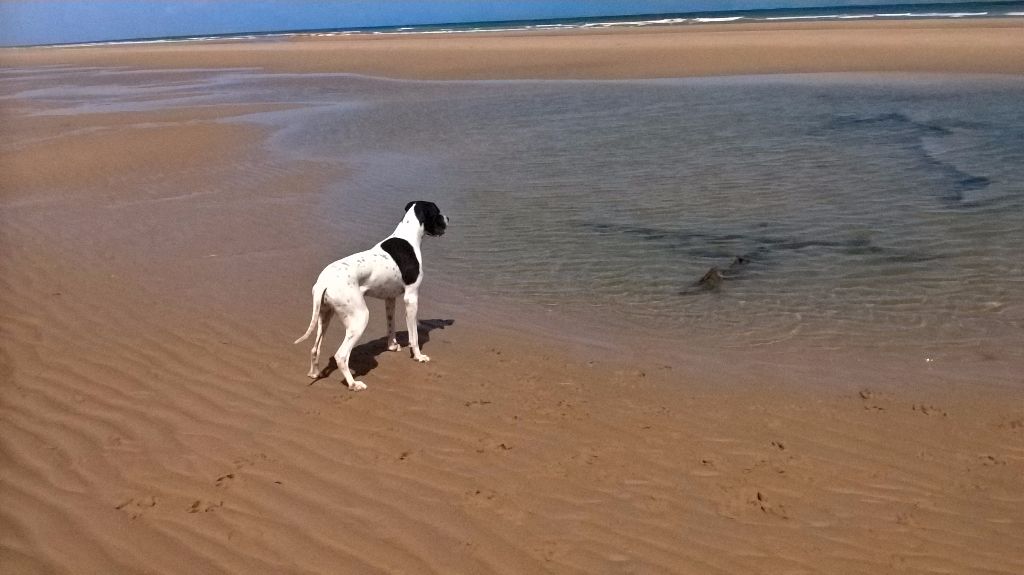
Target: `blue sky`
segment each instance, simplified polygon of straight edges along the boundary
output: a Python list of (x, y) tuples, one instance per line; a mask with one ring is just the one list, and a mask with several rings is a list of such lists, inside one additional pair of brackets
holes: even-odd
[(520, 0), (512, 1), (472, 0), (290, 0), (176, 0), (0, 0), (0, 45), (47, 44), (105, 40), (283, 30), (362, 27), (416, 24), (536, 19), (721, 10), (863, 4), (906, 4), (915, 2), (904, 0), (883, 1), (775, 0), (718, 1), (698, 0)]

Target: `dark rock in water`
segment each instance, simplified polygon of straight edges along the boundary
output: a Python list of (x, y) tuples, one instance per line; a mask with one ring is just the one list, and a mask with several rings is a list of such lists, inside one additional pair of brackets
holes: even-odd
[(712, 267), (695, 283), (695, 287), (700, 287), (706, 290), (718, 290), (725, 279), (721, 270), (717, 267)]
[(746, 266), (762, 259), (757, 255), (762, 255), (768, 248), (761, 247), (753, 254), (734, 256), (728, 266), (721, 267), (713, 266), (698, 280), (694, 282), (679, 292), (680, 295), (695, 295), (719, 291), (726, 280), (739, 280), (746, 276), (745, 272)]
[(724, 269), (717, 266), (711, 267), (702, 277), (687, 288), (680, 292), (681, 295), (693, 295), (710, 291), (718, 291), (726, 280), (740, 277), (742, 273), (741, 268), (752, 262), (751, 258), (742, 256), (735, 256), (728, 266)]

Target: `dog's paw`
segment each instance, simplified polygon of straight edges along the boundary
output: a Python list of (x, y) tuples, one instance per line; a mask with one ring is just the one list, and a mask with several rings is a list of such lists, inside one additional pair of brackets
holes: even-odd
[(348, 386), (351, 391), (361, 391), (367, 389), (367, 385), (359, 381), (355, 381), (350, 385)]
[(401, 347), (397, 342), (396, 342), (389, 344), (387, 347), (388, 351), (392, 351), (393, 352), (398, 351), (402, 348)]
[(430, 361), (430, 357), (426, 355), (422, 354), (420, 354), (415, 356), (412, 358), (418, 362), (424, 363)]
[(337, 368), (337, 364), (333, 357), (332, 357), (326, 366), (318, 370), (312, 367), (306, 376), (315, 380), (327, 377), (331, 372)]

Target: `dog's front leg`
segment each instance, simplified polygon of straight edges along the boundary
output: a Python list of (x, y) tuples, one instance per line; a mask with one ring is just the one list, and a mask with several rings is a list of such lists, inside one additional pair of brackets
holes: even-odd
[(406, 309), (407, 327), (410, 346), (412, 350), (412, 358), (419, 362), (426, 362), (431, 361), (429, 357), (421, 353), (418, 341), (418, 323), (417, 319), (418, 307), (418, 295), (416, 291), (406, 290), (404, 297)]

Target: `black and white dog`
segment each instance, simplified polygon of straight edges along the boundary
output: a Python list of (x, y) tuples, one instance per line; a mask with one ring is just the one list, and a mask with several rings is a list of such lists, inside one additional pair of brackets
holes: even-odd
[(313, 307), (311, 322), (305, 334), (295, 341), (296, 345), (308, 338), (316, 327), (316, 336), (311, 352), (311, 364), (308, 376), (315, 379), (325, 375), (318, 367), (321, 342), (332, 315), (336, 313), (344, 323), (346, 335), (334, 358), (350, 389), (356, 391), (366, 389), (366, 385), (354, 379), (348, 365), (350, 353), (367, 326), (369, 314), (364, 296), (384, 299), (386, 305), (388, 350), (397, 351), (401, 348), (396, 339), (394, 316), (396, 298), (402, 296), (405, 304), (408, 335), (413, 359), (420, 362), (429, 362), (429, 357), (421, 353), (418, 341), (417, 323), (418, 291), (423, 277), (420, 245), (424, 235), (441, 236), (446, 230), (448, 219), (433, 202), (415, 201), (406, 205), (404, 217), (391, 236), (368, 250), (351, 255), (328, 265), (320, 274), (312, 289)]

